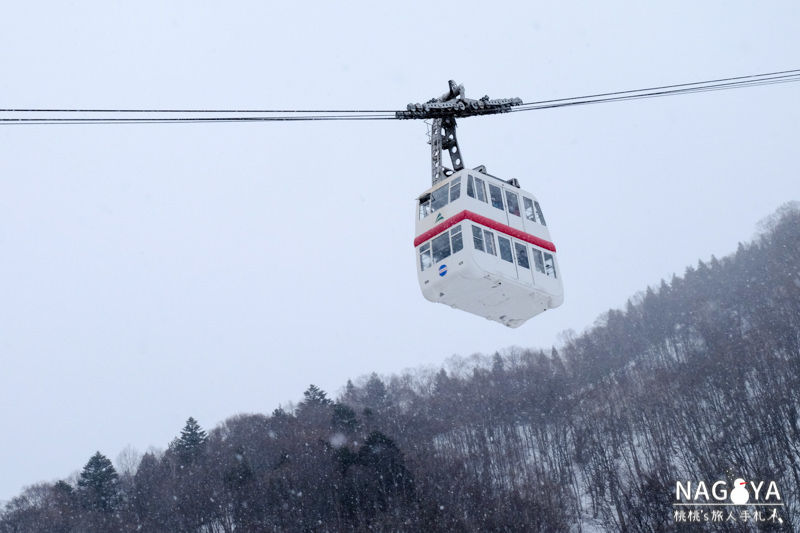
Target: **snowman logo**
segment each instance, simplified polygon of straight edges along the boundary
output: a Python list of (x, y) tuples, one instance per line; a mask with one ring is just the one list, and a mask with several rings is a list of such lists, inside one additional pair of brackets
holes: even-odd
[(734, 487), (730, 495), (731, 500), (734, 505), (742, 505), (746, 504), (749, 500), (749, 494), (745, 487), (746, 483), (743, 479), (737, 478), (734, 482)]

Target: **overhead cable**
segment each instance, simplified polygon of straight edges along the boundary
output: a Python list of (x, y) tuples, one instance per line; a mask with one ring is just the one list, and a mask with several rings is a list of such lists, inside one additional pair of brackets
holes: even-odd
[[(377, 110), (272, 110), (250, 109), (110, 109), (8, 108), (0, 110), (0, 125), (109, 124), (162, 124), (327, 121), (350, 121), (412, 119), (422, 117), (403, 111)], [(522, 112), (572, 106), (605, 103), (731, 89), (800, 81), (800, 69), (777, 72), (631, 90), (602, 93), (576, 97), (537, 101), (524, 103), (518, 102), (503, 112)]]

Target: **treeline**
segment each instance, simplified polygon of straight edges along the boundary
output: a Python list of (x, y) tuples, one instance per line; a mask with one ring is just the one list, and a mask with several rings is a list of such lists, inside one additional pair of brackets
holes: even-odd
[[(233, 416), (207, 433), (192, 418), (164, 452), (144, 454), (133, 467), (120, 472), (99, 452), (90, 458), (77, 479), (32, 485), (0, 510), (0, 533), (51, 532), (491, 531), (794, 531), (800, 523), (800, 207), (788, 203), (765, 222), (758, 237), (731, 256), (701, 263), (631, 299), (624, 310), (607, 311), (589, 332), (567, 339), (557, 351), (510, 349), (501, 354), (450, 359), (440, 371), (421, 370), (383, 378), (375, 374), (350, 383), (336, 400), (312, 384), (298, 406), (263, 414)], [(774, 508), (744, 507), (684, 512), (676, 507), (676, 481), (725, 481), (730, 489), (735, 479), (775, 481), (783, 504)]]

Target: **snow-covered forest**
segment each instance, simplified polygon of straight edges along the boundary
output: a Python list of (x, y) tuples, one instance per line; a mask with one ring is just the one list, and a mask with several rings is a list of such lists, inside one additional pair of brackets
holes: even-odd
[[(789, 203), (765, 220), (755, 238), (728, 257), (709, 259), (630, 298), (625, 309), (609, 310), (586, 333), (567, 335), (562, 345), (547, 351), (517, 348), (493, 354), (450, 358), (441, 369), (422, 369), (392, 376), (372, 374), (347, 383), (337, 398), (311, 384), (298, 405), (279, 408), (268, 414), (240, 414), (207, 431), (191, 417), (164, 451), (121, 454), (116, 466), (98, 450), (74, 478), (32, 485), (0, 508), (0, 533), (42, 532), (493, 531), (763, 531), (794, 531), (800, 525), (800, 204)], [(773, 515), (743, 506), (717, 520), (705, 513), (680, 515), (675, 509), (677, 480), (732, 481), (737, 478), (775, 481), (782, 504)]]

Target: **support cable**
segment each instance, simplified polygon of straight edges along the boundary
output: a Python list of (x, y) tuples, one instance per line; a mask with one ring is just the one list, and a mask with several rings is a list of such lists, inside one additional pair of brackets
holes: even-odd
[(528, 111), (660, 97), (711, 91), (736, 89), (757, 86), (800, 81), (800, 69), (640, 89), (596, 94), (577, 97), (537, 101), (524, 103), (518, 98), (491, 100), (487, 97), (477, 100), (463, 99), (463, 87), (461, 94), (447, 100), (433, 99), (424, 104), (410, 104), (405, 111), (379, 110), (271, 110), (249, 109), (106, 109), (12, 108), (0, 109), (0, 125), (111, 124), (172, 124), (205, 123), (331, 121), (364, 121), (408, 119), (433, 119), (449, 117), (460, 118), (489, 114)]

